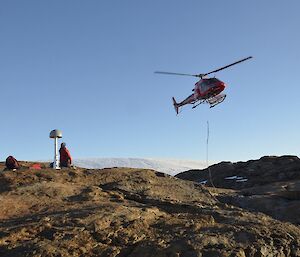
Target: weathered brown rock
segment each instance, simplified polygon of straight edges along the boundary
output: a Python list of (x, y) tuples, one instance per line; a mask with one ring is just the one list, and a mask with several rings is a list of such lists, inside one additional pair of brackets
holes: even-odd
[[(96, 170), (79, 169), (75, 170), (64, 169), (57, 171), (46, 168), (38, 171), (24, 168), (15, 172), (5, 171), (0, 174), (0, 184), (4, 186), (0, 195), (1, 204), (0, 215), (0, 256), (124, 256), (145, 257), (149, 256), (164, 257), (178, 256), (183, 257), (206, 256), (300, 256), (300, 230), (299, 226), (279, 221), (267, 215), (243, 209), (228, 203), (238, 194), (233, 190), (211, 189), (194, 182), (179, 179), (150, 170), (119, 168)], [(296, 184), (288, 189), (298, 188)], [(281, 187), (281, 193), (288, 190)]]

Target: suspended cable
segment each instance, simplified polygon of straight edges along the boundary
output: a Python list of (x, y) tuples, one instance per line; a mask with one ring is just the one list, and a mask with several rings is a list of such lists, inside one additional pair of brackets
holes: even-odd
[(208, 163), (208, 157), (209, 141), (209, 136), (210, 132), (209, 125), (209, 121), (207, 121), (207, 133), (206, 148), (206, 165), (208, 170), (210, 183), (215, 189), (215, 186), (214, 186), (212, 178), (211, 173), (210, 167)]

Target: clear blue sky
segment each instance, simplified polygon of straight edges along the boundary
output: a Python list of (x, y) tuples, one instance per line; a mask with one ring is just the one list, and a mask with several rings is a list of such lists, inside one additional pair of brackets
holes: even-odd
[[(74, 157), (152, 157), (206, 160), (206, 138), (207, 120), (210, 124), (209, 155), (210, 160), (245, 160), (258, 158), (264, 155), (280, 155), (287, 154), (300, 155), (299, 119), (300, 101), (300, 80), (299, 76), (300, 62), (300, 1), (259, 0), (249, 1), (202, 1), (154, 0), (150, 1), (130, 0), (105, 0), (101, 1), (57, 0), (45, 1), (1, 0), (0, 5), (0, 83), (1, 91), (0, 112), (1, 116), (0, 157), (1, 161), (11, 154), (20, 160), (50, 159), (53, 155), (53, 143), (48, 137), (51, 129), (62, 129), (65, 141)], [(227, 98), (223, 103), (211, 109), (204, 105), (192, 110), (190, 106), (185, 107), (180, 115), (176, 117), (171, 101), (172, 95), (179, 101), (191, 94), (196, 79), (188, 77), (154, 75), (154, 70), (161, 70), (188, 73), (203, 73), (250, 55), (255, 57), (251, 60), (218, 73), (217, 77), (229, 85), (225, 91)]]

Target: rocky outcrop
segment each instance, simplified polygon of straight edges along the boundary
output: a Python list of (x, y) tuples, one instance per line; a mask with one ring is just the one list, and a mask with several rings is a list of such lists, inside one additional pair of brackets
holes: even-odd
[(206, 185), (212, 187), (234, 189), (225, 193), (216, 193), (216, 197), (222, 202), (240, 207), (252, 211), (257, 211), (262, 212), (278, 220), (291, 222), (298, 225), (300, 224), (300, 217), (299, 213), (300, 207), (300, 159), (295, 156), (283, 156), (279, 157), (271, 156), (267, 156), (259, 159), (250, 161), (233, 163), (229, 162), (223, 162), (212, 166), (208, 169), (202, 170), (192, 170), (176, 175), (180, 178), (199, 182), (207, 180)]
[(271, 156), (266, 156), (256, 160), (252, 160), (245, 162), (238, 162), (234, 163), (230, 162), (223, 162), (211, 166), (207, 169), (201, 170), (190, 170), (176, 175), (176, 177), (187, 180), (194, 181), (199, 183), (207, 181), (205, 185), (211, 186), (213, 185), (220, 188), (241, 189), (269, 184), (277, 182), (281, 182), (293, 180), (300, 180), (300, 159), (296, 156), (283, 156), (279, 157)]
[(300, 256), (300, 228), (292, 224), (276, 220), (265, 214), (254, 212), (229, 204), (230, 199), (225, 199), (226, 194), (233, 198), (234, 190), (211, 189), (194, 182), (178, 179), (156, 171), (124, 168), (117, 168), (97, 170), (78, 169), (74, 170), (66, 169), (55, 171), (50, 169), (34, 170), (24, 168), (15, 172), (7, 171), (0, 173), (0, 182), (4, 187), (0, 194), (1, 205), (0, 214), (0, 256), (133, 256), (137, 257), (198, 256)]

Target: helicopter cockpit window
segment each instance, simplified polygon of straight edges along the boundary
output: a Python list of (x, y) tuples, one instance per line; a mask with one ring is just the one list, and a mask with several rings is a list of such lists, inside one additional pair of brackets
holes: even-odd
[(208, 80), (203, 80), (201, 83), (200, 88), (201, 86), (201, 91), (202, 93), (206, 91), (210, 88), (211, 82)]

